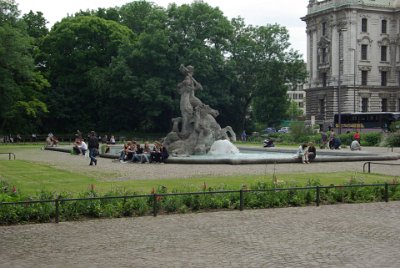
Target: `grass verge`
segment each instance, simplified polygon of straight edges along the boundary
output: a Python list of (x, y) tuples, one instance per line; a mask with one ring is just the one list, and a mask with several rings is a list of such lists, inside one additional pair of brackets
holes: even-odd
[(102, 193), (113, 191), (127, 191), (145, 193), (151, 192), (153, 188), (157, 188), (161, 186), (167, 187), (168, 191), (176, 190), (197, 191), (203, 189), (204, 185), (216, 189), (224, 188), (235, 189), (239, 189), (244, 185), (249, 187), (259, 182), (270, 182), (274, 179), (280, 181), (294, 183), (300, 185), (306, 185), (309, 180), (316, 180), (320, 181), (322, 185), (340, 185), (353, 180), (362, 181), (363, 183), (388, 182), (393, 181), (393, 176), (389, 176), (377, 174), (366, 174), (350, 172), (325, 173), (287, 174), (280, 174), (273, 178), (273, 174), (261, 175), (253, 175), (201, 177), (182, 179), (136, 180), (117, 181), (119, 180), (108, 181), (104, 179), (98, 179), (94, 176), (82, 173), (70, 172), (53, 167), (49, 165), (20, 160), (11, 161), (5, 160), (0, 160), (0, 180), (26, 194), (33, 194), (43, 191), (55, 192), (56, 193), (68, 192), (73, 195), (77, 195), (95, 186), (97, 192)]

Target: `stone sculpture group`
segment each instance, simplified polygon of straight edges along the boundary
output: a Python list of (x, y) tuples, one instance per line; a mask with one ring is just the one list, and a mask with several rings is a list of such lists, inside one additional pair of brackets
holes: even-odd
[(179, 69), (185, 76), (184, 80), (178, 84), (177, 89), (180, 95), (180, 105), (181, 117), (173, 118), (172, 121), (173, 125), (170, 133), (168, 133), (164, 141), (164, 145), (172, 155), (182, 155), (205, 154), (209, 151), (212, 144), (218, 140), (229, 139), (236, 142), (236, 136), (233, 130), (230, 126), (223, 128), (220, 127), (215, 118), (219, 115), (218, 111), (203, 103), (200, 99), (195, 96), (195, 91), (203, 89), (202, 85), (194, 79), (193, 74), (194, 70), (193, 66), (186, 66), (181, 65)]

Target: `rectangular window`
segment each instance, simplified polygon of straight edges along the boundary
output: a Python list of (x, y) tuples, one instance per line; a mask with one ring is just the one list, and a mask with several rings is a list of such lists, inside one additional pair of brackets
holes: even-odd
[(324, 118), (325, 114), (325, 101), (324, 99), (320, 99), (319, 102), (319, 111), (320, 115)]
[(361, 45), (361, 60), (367, 60), (368, 55), (367, 53), (368, 49), (368, 45), (363, 45), (365, 44)]
[(322, 73), (322, 86), (325, 87), (327, 86), (327, 74), (326, 73)]
[(398, 78), (398, 83), (400, 86), (400, 72), (398, 72), (397, 75), (398, 75), (397, 80)]
[(361, 73), (361, 85), (365, 86), (367, 85), (368, 77), (368, 71), (364, 71), (364, 69)]
[(387, 21), (386, 20), (382, 20), (381, 28), (381, 32), (382, 34), (386, 34), (387, 32)]
[(383, 112), (387, 112), (387, 100), (386, 98), (382, 98), (381, 103), (381, 111)]
[(326, 48), (322, 48), (322, 63), (325, 64), (326, 62)]
[(400, 99), (398, 99), (398, 110), (400, 113)]
[(299, 94), (299, 99), (303, 99), (303, 97), (304, 99), (303, 94)]
[(322, 36), (326, 36), (326, 22), (323, 22), (322, 25)]
[(381, 86), (387, 86), (387, 72), (385, 71), (381, 71)]
[(367, 22), (369, 21), (365, 18), (362, 19), (361, 32), (362, 32), (366, 33), (368, 29), (367, 26)]
[(361, 106), (362, 112), (368, 112), (368, 98), (362, 98), (362, 108)]
[(387, 46), (381, 46), (381, 61), (387, 61)]

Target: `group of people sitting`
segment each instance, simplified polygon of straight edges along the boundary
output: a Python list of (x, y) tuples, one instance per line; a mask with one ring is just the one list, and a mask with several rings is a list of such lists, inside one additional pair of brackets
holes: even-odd
[(51, 147), (57, 146), (58, 142), (59, 142), (57, 138), (52, 134), (54, 133), (49, 133), (46, 139), (46, 146)]
[(316, 149), (313, 143), (309, 142), (308, 144), (306, 143), (300, 145), (297, 151), (296, 156), (297, 158), (301, 159), (303, 164), (309, 164), (310, 162), (310, 160), (312, 160), (316, 158)]
[(76, 136), (75, 139), (73, 146), (73, 152), (76, 154), (81, 155), (79, 154), (85, 155), (86, 151), (88, 150), (88, 146), (86, 142), (84, 140), (82, 136)]
[(329, 133), (329, 139), (327, 133), (323, 131), (321, 131), (321, 143), (320, 148), (323, 149), (327, 148), (327, 147), (332, 150), (335, 149), (335, 150), (339, 150), (341, 147), (342, 142), (338, 136), (336, 136), (334, 130), (332, 129)]
[(122, 163), (134, 162), (141, 163), (164, 163), (169, 156), (167, 149), (159, 142), (155, 142), (152, 148), (150, 148), (149, 142), (145, 142), (143, 147), (135, 141), (128, 141), (124, 146), (123, 151), (122, 149), (120, 153), (119, 160)]
[(105, 144), (109, 144), (113, 145), (116, 144), (116, 140), (114, 135), (111, 135), (109, 139), (107, 135), (105, 135), (102, 137), (99, 136), (99, 141), (100, 139), (102, 143)]
[[(336, 150), (341, 149), (341, 145), (342, 143), (339, 137), (335, 135), (335, 133), (332, 129), (329, 133), (329, 139), (327, 133), (323, 132), (321, 132), (321, 144), (320, 148), (323, 149), (327, 147), (331, 149), (335, 149)], [(357, 150), (361, 150), (360, 139), (360, 134), (357, 130), (352, 137), (352, 141), (350, 145), (350, 150), (354, 151)]]

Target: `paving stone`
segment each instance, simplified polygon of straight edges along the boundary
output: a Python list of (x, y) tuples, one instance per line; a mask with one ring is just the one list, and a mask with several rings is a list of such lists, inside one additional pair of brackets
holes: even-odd
[(229, 211), (148, 217), (92, 220), (86, 221), (8, 226), (0, 226), (0, 267), (186, 267), (399, 267), (400, 241), (400, 202), (352, 204), (310, 207), (236, 211)]

